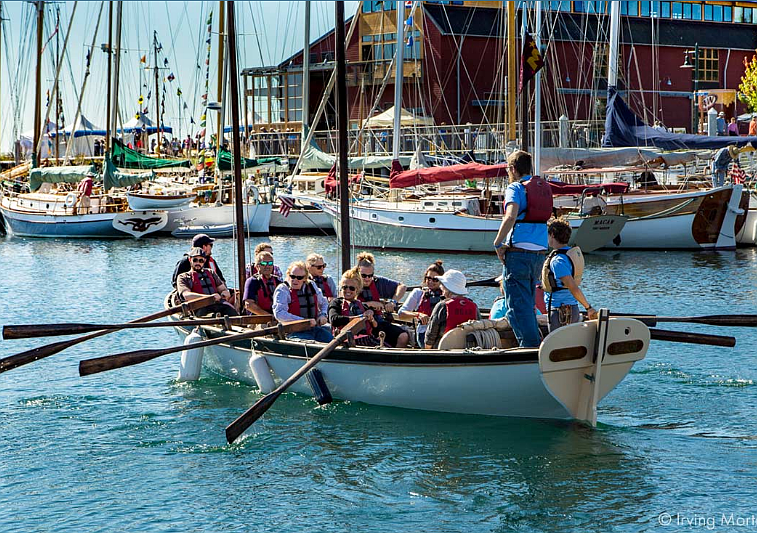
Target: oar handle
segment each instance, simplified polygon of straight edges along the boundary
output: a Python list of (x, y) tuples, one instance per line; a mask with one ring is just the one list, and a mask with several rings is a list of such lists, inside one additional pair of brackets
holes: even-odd
[(332, 352), (341, 344), (356, 330), (364, 323), (366, 317), (356, 317), (347, 324), (336, 337), (276, 389), (259, 400), (226, 428), (227, 442), (232, 443), (270, 408), (279, 396), (298, 380)]

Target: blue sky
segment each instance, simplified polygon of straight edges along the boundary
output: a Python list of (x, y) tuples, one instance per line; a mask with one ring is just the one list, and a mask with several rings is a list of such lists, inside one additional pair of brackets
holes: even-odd
[[(152, 39), (155, 30), (162, 48), (158, 61), (161, 79), (173, 73), (173, 81), (166, 82), (166, 122), (186, 135), (191, 116), (199, 124), (201, 95), (204, 91), (207, 29), (205, 23), (209, 11), (213, 11), (211, 43), (209, 101), (216, 101), (218, 2), (197, 2), (125, 1), (123, 10), (122, 69), (119, 97), (123, 123), (132, 118), (140, 107), (138, 100), (141, 94), (151, 119), (155, 116), (154, 71), (143, 68), (153, 66)], [(15, 134), (32, 130), (33, 111), (35, 51), (35, 6), (26, 2), (3, 2), (2, 76), (0, 106), (0, 144), (4, 152), (10, 150)], [(303, 46), (304, 18), (304, 2), (236, 2), (240, 68), (276, 64)], [(85, 72), (86, 55), (95, 34), (101, 2), (78, 2), (59, 83), (66, 124), (73, 122)], [(90, 73), (82, 102), (82, 114), (98, 126), (105, 126), (107, 55), (100, 51), (100, 44), (107, 43), (107, 22), (108, 8), (105, 2), (92, 56)], [(45, 42), (54, 34), (56, 11), (60, 11), (59, 44), (62, 48), (75, 2), (61, 2), (46, 5)], [(311, 40), (333, 28), (334, 2), (311, 2)], [(55, 75), (54, 53), (57, 39), (54, 35), (44, 49), (42, 74), (43, 96), (43, 118), (47, 109), (45, 91), (52, 88)], [(345, 2), (345, 17), (354, 15), (359, 2)], [(145, 64), (139, 62), (143, 55), (148, 56)], [(54, 106), (50, 115), (54, 121)]]

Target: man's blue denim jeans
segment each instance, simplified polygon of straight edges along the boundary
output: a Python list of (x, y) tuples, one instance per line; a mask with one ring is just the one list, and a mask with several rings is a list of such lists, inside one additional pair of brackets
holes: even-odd
[(521, 347), (538, 347), (542, 341), (534, 309), (535, 299), (535, 287), (541, 276), (541, 271), (545, 257), (541, 254), (515, 251), (508, 251), (505, 255), (505, 260), (503, 268), (503, 276), (507, 311), (505, 315)]

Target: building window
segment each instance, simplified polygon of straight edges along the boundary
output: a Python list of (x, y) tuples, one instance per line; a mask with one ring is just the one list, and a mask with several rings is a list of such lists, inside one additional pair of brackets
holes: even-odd
[(699, 81), (712, 81), (716, 82), (719, 81), (719, 70), (718, 51), (715, 49), (705, 49), (699, 48)]
[(690, 18), (693, 20), (702, 20), (702, 8), (701, 4), (692, 4), (691, 6), (691, 10), (692, 10)]
[(683, 3), (683, 18), (686, 19), (692, 19), (692, 4), (687, 2), (688, 3)]
[(638, 16), (638, 7), (639, 1), (623, 1), (621, 4), (621, 14), (631, 16)]
[(549, 1), (549, 9), (556, 11), (570, 11), (570, 1)]
[(363, 1), (362, 6), (362, 12), (365, 13), (379, 12), (382, 11), (382, 7), (384, 3), (383, 1)]
[(670, 18), (671, 16), (671, 2), (670, 2), (665, 1), (661, 2), (661, 14), (660, 16), (664, 18)]

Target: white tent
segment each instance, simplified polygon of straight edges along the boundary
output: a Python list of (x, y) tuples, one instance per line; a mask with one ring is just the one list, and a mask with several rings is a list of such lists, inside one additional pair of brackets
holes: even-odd
[(66, 146), (66, 142), (72, 142), (73, 146), (70, 155), (72, 157), (80, 155), (94, 156), (94, 143), (96, 139), (104, 138), (107, 133), (104, 129), (94, 124), (81, 114), (75, 124), (70, 125), (61, 131), (62, 138), (60, 151), (61, 155), (65, 154)]
[[(54, 152), (54, 144), (52, 140), (48, 135), (48, 132), (55, 131), (55, 125), (52, 121), (48, 120), (46, 127), (43, 128), (43, 137), (40, 149), (40, 158), (46, 158), (50, 157), (51, 152)], [(32, 129), (20, 134), (19, 143), (21, 151), (21, 156), (24, 158), (30, 158), (33, 151), (34, 130)], [(61, 150), (64, 155), (65, 152), (65, 144), (61, 142)]]
[[(382, 113), (369, 118), (363, 121), (363, 128), (391, 128), (394, 126), (395, 108), (393, 106)], [(400, 127), (427, 126), (434, 126), (433, 118), (428, 117), (416, 116), (402, 107), (400, 117)]]
[[(145, 131), (149, 134), (157, 133), (157, 128), (153, 122), (148, 117), (143, 114), (139, 114), (124, 124), (122, 129), (118, 129), (120, 133), (132, 133), (138, 131)], [(162, 133), (172, 133), (172, 128), (165, 125), (162, 129)]]

